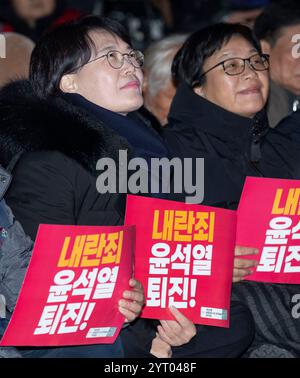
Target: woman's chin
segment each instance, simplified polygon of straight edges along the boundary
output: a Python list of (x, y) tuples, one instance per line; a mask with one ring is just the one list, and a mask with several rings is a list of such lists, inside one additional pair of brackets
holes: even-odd
[(259, 112), (264, 108), (265, 104), (264, 102), (260, 101), (256, 103), (258, 104), (253, 104), (253, 103), (248, 107), (244, 107), (246, 106), (241, 107), (241, 111), (237, 112), (239, 114), (243, 116), (248, 118), (252, 118)]
[(132, 103), (132, 104), (130, 108), (131, 108), (128, 112), (136, 111), (143, 106), (143, 98), (140, 98), (138, 99)]

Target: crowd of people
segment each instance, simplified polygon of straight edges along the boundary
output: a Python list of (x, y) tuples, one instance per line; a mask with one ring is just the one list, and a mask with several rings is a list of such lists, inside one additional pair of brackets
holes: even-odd
[[(108, 1), (87, 2), (88, 9), (80, 9), (70, 2), (50, 0), (12, 0), (6, 2), (1, 31), (6, 40), (6, 58), (0, 58), (0, 239), (0, 311), (0, 338), (13, 312), (31, 255), (39, 224), (92, 225), (121, 225), (125, 221), (126, 193), (100, 193), (97, 189), (97, 160), (111, 157), (117, 164), (119, 150), (127, 150), (130, 156), (147, 159), (204, 158), (204, 198), (201, 204), (229, 209), (237, 209), (246, 176), (292, 179), (300, 179), (300, 42), (293, 37), (300, 34), (300, 6), (297, 0), (277, 1), (220, 1), (209, 7), (207, 1), (190, 3), (190, 12), (184, 13), (184, 1), (149, 1), (147, 14), (159, 19), (165, 27), (141, 41), (138, 31), (123, 22), (119, 11), (111, 7)], [(300, 357), (300, 323), (291, 316), (291, 297), (298, 292), (298, 285), (251, 282), (244, 279), (258, 263), (249, 257), (259, 252), (254, 248), (235, 246), (230, 328), (202, 326), (194, 324), (177, 309), (171, 309), (175, 320), (139, 318), (146, 298), (141, 283), (133, 277), (119, 302), (119, 309), (127, 322), (114, 344), (45, 348), (0, 348), (0, 357), (131, 357), (183, 358), (218, 357)], [(171, 193), (161, 198), (183, 201), (186, 193)], [(177, 23), (178, 9), (182, 9), (182, 24)], [(195, 17), (202, 9), (207, 9), (204, 17)]]

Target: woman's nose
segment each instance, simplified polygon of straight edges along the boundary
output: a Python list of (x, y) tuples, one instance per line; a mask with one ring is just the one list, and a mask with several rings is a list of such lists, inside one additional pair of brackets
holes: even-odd
[(124, 68), (126, 72), (134, 72), (136, 70), (135, 66), (131, 63), (130, 58), (128, 56), (124, 56), (123, 70)]
[(252, 67), (249, 61), (247, 61), (249, 60), (245, 61), (245, 68), (243, 74), (245, 77), (250, 76), (252, 77), (257, 75), (257, 74), (256, 70)]

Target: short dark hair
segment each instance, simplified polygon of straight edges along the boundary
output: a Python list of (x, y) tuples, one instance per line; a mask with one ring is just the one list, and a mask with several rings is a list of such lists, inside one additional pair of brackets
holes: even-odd
[(274, 46), (281, 34), (282, 28), (295, 25), (300, 23), (300, 9), (299, 0), (285, 0), (272, 3), (265, 7), (263, 11), (257, 18), (254, 25), (254, 32), (258, 40), (266, 39), (272, 46)]
[(79, 67), (85, 64), (90, 60), (92, 53), (96, 48), (89, 34), (94, 31), (105, 31), (116, 35), (129, 45), (131, 44), (129, 36), (125, 28), (117, 21), (106, 17), (90, 16), (85, 16), (76, 20), (62, 24), (46, 33), (37, 43), (31, 57), (29, 79), (36, 94), (40, 97), (46, 97), (58, 95), (61, 92), (59, 86), (62, 76), (68, 73), (73, 73), (77, 71)]
[(189, 37), (175, 56), (172, 66), (172, 76), (175, 84), (185, 83), (192, 88), (196, 85), (203, 85), (205, 82), (205, 76), (201, 78), (205, 61), (217, 51), (221, 49), (223, 45), (227, 43), (234, 36), (238, 35), (244, 38), (261, 53), (261, 48), (258, 42), (254, 37), (251, 29), (246, 26), (239, 24), (234, 24), (219, 23), (210, 25), (200, 30), (195, 32)]

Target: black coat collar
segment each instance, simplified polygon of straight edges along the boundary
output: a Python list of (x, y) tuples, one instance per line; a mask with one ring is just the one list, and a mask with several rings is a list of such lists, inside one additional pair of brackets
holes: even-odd
[(89, 101), (85, 98), (78, 94), (68, 94), (63, 94), (63, 98), (75, 105), (88, 111), (92, 115), (101, 120), (110, 128), (118, 134), (126, 139), (132, 148), (133, 155), (136, 157), (143, 158), (150, 162), (152, 158), (163, 158), (168, 157), (168, 151), (161, 137), (155, 130), (140, 119), (122, 115), (104, 108)]
[(3, 88), (0, 93), (0, 163), (6, 168), (14, 156), (23, 152), (47, 150), (58, 151), (75, 160), (91, 173), (97, 176), (96, 165), (99, 158), (108, 157), (118, 161), (118, 150), (130, 149), (126, 140), (117, 135), (100, 121), (83, 109), (80, 109), (61, 98), (56, 98), (46, 101), (36, 96), (29, 81), (16, 81)]
[(252, 119), (240, 116), (230, 112), (203, 98), (194, 93), (187, 85), (181, 84), (177, 90), (172, 103), (169, 115), (169, 127), (176, 132), (188, 128), (194, 128), (205, 133), (216, 136), (225, 141), (235, 141), (241, 143), (251, 135), (254, 134), (258, 137), (265, 135), (269, 128), (266, 113), (264, 110), (259, 113)]

